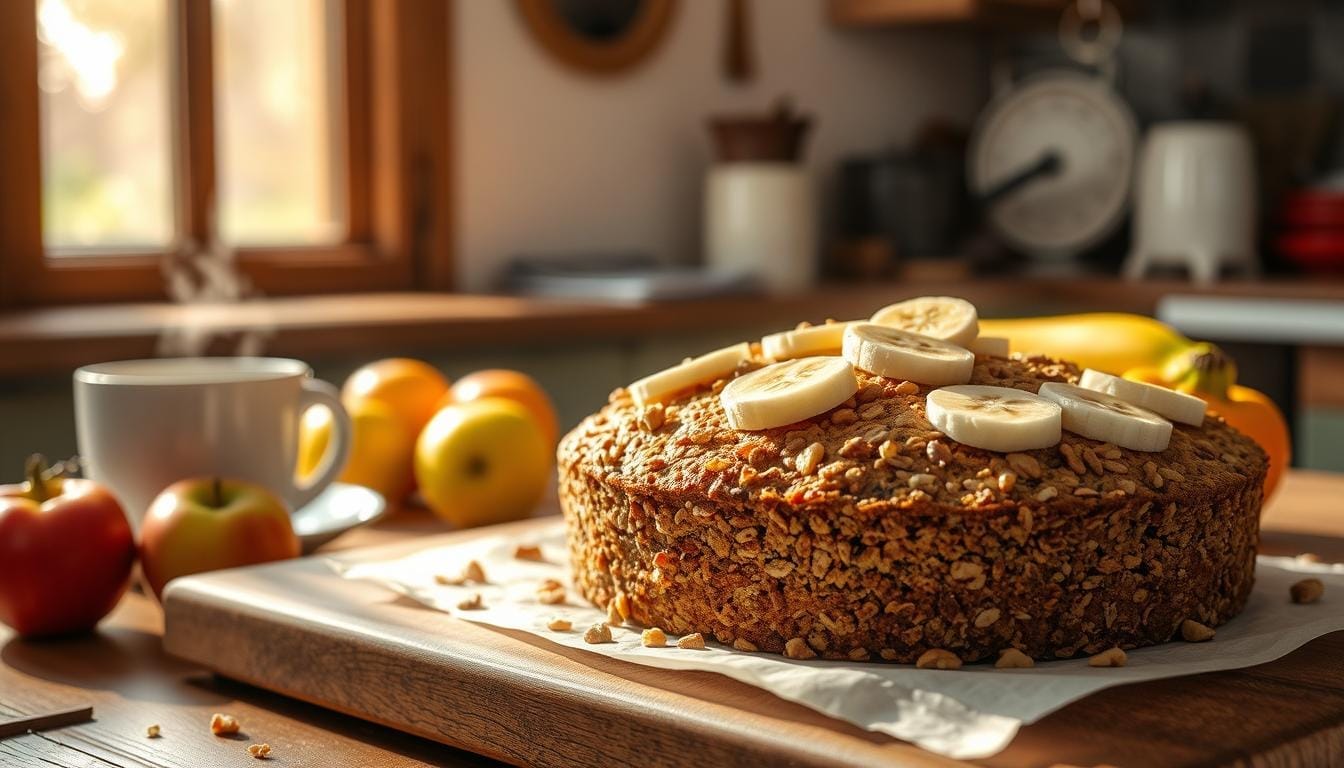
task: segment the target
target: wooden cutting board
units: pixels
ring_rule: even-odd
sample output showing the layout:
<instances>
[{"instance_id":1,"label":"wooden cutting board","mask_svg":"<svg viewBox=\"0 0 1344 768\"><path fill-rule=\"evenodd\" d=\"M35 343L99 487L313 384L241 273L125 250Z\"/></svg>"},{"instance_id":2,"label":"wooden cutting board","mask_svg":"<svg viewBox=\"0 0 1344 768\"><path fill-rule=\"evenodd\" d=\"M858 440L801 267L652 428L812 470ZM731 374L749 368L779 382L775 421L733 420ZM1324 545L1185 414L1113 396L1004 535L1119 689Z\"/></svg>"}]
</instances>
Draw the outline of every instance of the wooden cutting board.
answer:
<instances>
[{"instance_id":1,"label":"wooden cutting board","mask_svg":"<svg viewBox=\"0 0 1344 768\"><path fill-rule=\"evenodd\" d=\"M193 577L179 582L167 596L165 646L172 653L229 677L454 746L520 765L890 765L939 766L962 765L883 735L868 732L713 673L664 671L558 646L529 634L474 625L425 608L375 586L340 579L320 560L312 558ZM1069 706L1022 730L1009 749L979 764L995 766L1054 765L1332 765L1344 760L1344 636L1343 632L1323 637L1276 662L1246 669L1111 688ZM1281 495L1267 520L1266 543L1271 550L1313 551L1332 557L1344 551L1344 541L1320 537L1341 523L1319 519L1344 492L1344 479L1299 477ZM342 558L381 559L482 534L463 531L339 554ZM514 532L523 540L540 521L526 521L487 532ZM1272 519L1287 520L1295 533L1280 533Z\"/></svg>"}]
</instances>

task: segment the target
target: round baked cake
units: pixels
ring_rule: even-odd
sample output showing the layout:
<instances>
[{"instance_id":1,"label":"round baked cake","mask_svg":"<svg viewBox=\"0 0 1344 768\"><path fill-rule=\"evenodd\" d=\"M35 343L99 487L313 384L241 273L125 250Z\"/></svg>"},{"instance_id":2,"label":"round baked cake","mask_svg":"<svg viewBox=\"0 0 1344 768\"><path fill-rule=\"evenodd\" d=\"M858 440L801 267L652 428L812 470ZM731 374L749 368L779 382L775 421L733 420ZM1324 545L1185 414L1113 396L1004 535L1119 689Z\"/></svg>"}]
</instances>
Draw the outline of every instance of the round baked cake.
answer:
<instances>
[{"instance_id":1,"label":"round baked cake","mask_svg":"<svg viewBox=\"0 0 1344 768\"><path fill-rule=\"evenodd\" d=\"M1256 444L1210 413L1201 426L1175 425L1165 451L1136 452L1067 432L1053 448L1006 453L981 450L952 440L932 426L925 413L930 387L856 371L858 390L848 401L806 420L777 428L742 432L729 426L718 394L729 381L763 365L757 356L711 382L640 408L624 388L565 437L559 448L560 493L577 588L601 607L618 598L636 622L680 634L698 632L738 648L837 659L913 662L926 651L942 648L967 662L993 656L1010 647L1040 660L1167 642L1187 618L1214 627L1241 611L1252 588L1266 457ZM970 382L1036 392L1044 382L1077 382L1080 370L1052 359L976 356Z\"/></svg>"}]
</instances>

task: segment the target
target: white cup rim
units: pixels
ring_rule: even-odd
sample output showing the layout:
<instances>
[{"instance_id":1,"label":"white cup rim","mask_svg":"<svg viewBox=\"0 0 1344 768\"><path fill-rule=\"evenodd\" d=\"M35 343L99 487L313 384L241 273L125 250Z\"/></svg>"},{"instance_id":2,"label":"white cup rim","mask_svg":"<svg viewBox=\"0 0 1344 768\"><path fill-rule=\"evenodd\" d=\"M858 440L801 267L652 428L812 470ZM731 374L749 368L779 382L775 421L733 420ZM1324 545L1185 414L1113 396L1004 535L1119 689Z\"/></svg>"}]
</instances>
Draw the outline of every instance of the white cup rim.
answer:
<instances>
[{"instance_id":1,"label":"white cup rim","mask_svg":"<svg viewBox=\"0 0 1344 768\"><path fill-rule=\"evenodd\" d=\"M112 361L82 366L75 371L74 378L77 383L100 385L180 386L271 381L307 376L312 370L301 360L271 357L181 357L177 358L155 358Z\"/></svg>"}]
</instances>

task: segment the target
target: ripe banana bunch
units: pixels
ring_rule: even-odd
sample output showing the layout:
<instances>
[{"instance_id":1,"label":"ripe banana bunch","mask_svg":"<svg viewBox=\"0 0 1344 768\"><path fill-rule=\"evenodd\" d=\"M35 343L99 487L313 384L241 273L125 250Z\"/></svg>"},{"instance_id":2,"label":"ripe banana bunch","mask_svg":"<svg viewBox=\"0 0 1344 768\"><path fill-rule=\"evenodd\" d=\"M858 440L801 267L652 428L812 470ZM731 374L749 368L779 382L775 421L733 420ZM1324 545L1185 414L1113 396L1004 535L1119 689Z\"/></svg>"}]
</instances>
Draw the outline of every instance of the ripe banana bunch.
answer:
<instances>
[{"instance_id":1,"label":"ripe banana bunch","mask_svg":"<svg viewBox=\"0 0 1344 768\"><path fill-rule=\"evenodd\" d=\"M1014 352L1044 355L1073 362L1081 366L1117 375L1138 367L1160 366L1175 354L1190 347L1192 342L1166 325L1152 318L1118 313L1089 313L1048 317L980 321L980 332L996 337L1009 338Z\"/></svg>"}]
</instances>

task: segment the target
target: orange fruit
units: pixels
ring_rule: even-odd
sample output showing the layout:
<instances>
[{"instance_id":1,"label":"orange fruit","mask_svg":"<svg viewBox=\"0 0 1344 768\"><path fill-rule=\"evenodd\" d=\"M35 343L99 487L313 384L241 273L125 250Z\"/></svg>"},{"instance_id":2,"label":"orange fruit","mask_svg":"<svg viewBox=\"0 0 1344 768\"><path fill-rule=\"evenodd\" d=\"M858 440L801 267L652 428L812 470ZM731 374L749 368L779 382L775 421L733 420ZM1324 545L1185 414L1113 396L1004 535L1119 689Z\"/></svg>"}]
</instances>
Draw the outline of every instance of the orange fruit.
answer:
<instances>
[{"instance_id":1,"label":"orange fruit","mask_svg":"<svg viewBox=\"0 0 1344 768\"><path fill-rule=\"evenodd\" d=\"M355 371L346 381L342 390L342 401L352 413L363 401L372 400L383 403L401 420L412 442L438 409L439 402L448 391L449 382L437 369L425 362L406 358L390 358L368 364Z\"/></svg>"},{"instance_id":2,"label":"orange fruit","mask_svg":"<svg viewBox=\"0 0 1344 768\"><path fill-rule=\"evenodd\" d=\"M523 407L531 416L539 427L548 447L553 449L558 441L559 431L558 419L553 404L545 391L534 379L518 371L499 369L488 369L469 374L456 381L441 405L469 403L488 397L498 397L514 401Z\"/></svg>"},{"instance_id":3,"label":"orange fruit","mask_svg":"<svg viewBox=\"0 0 1344 768\"><path fill-rule=\"evenodd\" d=\"M401 419L384 403L368 398L349 408L352 432L348 460L339 477L339 481L365 486L379 492L391 503L399 503L412 491L413 480L412 471L415 436L408 433ZM308 410L301 423L298 476L303 479L311 475L325 453L332 431L332 417L328 409L315 407Z\"/></svg>"}]
</instances>

